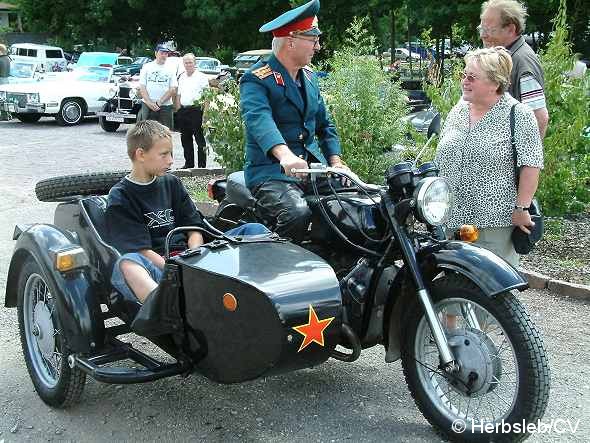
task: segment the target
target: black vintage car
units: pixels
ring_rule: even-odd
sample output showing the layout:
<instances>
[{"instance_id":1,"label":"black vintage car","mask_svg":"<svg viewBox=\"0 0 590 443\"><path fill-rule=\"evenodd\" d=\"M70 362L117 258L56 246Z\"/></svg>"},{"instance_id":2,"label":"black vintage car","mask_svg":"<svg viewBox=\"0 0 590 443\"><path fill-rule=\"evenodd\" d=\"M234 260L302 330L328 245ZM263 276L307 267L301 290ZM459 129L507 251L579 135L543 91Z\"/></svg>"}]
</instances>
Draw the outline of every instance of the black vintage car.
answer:
<instances>
[{"instance_id":1,"label":"black vintage car","mask_svg":"<svg viewBox=\"0 0 590 443\"><path fill-rule=\"evenodd\" d=\"M117 83L113 90L113 94L111 98L103 97L105 103L101 111L97 112L99 119L99 123L102 129L108 132L115 132L121 124L132 124L136 121L138 112L141 108L141 100L138 89L139 85L138 82L124 76L119 78Z\"/></svg>"}]
</instances>

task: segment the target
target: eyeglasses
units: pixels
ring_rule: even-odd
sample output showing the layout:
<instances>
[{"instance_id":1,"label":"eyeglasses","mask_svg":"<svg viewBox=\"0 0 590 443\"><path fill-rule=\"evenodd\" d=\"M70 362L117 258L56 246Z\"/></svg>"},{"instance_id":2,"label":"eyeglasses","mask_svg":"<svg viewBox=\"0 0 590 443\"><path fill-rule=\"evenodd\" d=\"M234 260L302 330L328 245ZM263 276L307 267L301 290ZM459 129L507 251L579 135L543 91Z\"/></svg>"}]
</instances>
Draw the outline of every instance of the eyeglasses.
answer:
<instances>
[{"instance_id":1,"label":"eyeglasses","mask_svg":"<svg viewBox=\"0 0 590 443\"><path fill-rule=\"evenodd\" d=\"M478 25L477 28L478 33L481 35L491 35L489 36L496 34L499 29L504 28L502 27L499 28L495 27L490 27L490 28L482 26L483 25Z\"/></svg>"},{"instance_id":2,"label":"eyeglasses","mask_svg":"<svg viewBox=\"0 0 590 443\"><path fill-rule=\"evenodd\" d=\"M320 37L311 38L307 38L302 36L295 35L291 35L292 39L293 38L304 40L313 43L314 48L315 47L320 45Z\"/></svg>"},{"instance_id":3,"label":"eyeglasses","mask_svg":"<svg viewBox=\"0 0 590 443\"><path fill-rule=\"evenodd\" d=\"M479 77L473 74L468 74L464 72L461 72L460 75L460 79L463 80L461 81L466 80L470 82L473 82L478 79L479 79Z\"/></svg>"}]
</instances>

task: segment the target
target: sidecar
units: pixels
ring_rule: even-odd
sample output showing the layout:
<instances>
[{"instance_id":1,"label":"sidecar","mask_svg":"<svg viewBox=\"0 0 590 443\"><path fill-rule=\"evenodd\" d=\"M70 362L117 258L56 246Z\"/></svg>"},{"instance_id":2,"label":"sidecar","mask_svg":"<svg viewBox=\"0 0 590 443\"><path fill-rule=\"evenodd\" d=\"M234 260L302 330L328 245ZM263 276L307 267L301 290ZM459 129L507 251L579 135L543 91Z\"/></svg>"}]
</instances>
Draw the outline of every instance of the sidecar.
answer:
<instances>
[{"instance_id":1,"label":"sidecar","mask_svg":"<svg viewBox=\"0 0 590 443\"><path fill-rule=\"evenodd\" d=\"M57 407L66 407L79 400L87 375L101 382L121 384L146 382L166 377L199 372L208 378L223 383L233 383L318 365L328 359L341 339L342 317L342 301L338 281L331 267L315 254L279 238L270 236L219 238L195 250L189 250L167 260L164 277L158 289L158 322L152 322L150 328L135 328L134 318L146 316L137 300L127 300L110 286L110 276L119 253L104 241L106 197L94 195L67 198L56 207L53 224L17 225L14 234L16 244L8 272L5 307L17 307L20 332L25 361L37 392L47 404ZM154 344L168 355L164 358L154 356L136 346L138 329Z\"/></svg>"}]
</instances>

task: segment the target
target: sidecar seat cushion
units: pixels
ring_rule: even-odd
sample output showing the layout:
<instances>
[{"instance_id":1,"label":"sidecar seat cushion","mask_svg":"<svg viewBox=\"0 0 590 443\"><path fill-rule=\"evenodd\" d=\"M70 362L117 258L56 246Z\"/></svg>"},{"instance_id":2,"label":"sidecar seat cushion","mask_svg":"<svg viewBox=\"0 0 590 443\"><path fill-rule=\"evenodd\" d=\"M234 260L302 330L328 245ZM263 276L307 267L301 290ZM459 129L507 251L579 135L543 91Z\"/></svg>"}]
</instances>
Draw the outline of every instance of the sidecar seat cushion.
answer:
<instances>
[{"instance_id":1,"label":"sidecar seat cushion","mask_svg":"<svg viewBox=\"0 0 590 443\"><path fill-rule=\"evenodd\" d=\"M116 262L111 275L111 284L127 301L138 302L137 298L126 282L120 267L121 261L128 260L134 262L146 270L150 277L158 284L162 277L162 270L157 267L154 263L140 253L134 252L122 255Z\"/></svg>"}]
</instances>

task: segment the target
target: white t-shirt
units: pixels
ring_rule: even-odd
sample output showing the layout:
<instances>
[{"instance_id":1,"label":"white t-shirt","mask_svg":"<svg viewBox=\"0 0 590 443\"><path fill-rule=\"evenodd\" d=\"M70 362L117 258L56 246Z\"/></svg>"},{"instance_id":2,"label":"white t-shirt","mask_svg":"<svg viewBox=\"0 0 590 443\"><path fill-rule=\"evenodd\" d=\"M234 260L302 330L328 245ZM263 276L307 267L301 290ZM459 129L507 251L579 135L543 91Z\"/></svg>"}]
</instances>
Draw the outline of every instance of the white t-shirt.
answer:
<instances>
[{"instance_id":1,"label":"white t-shirt","mask_svg":"<svg viewBox=\"0 0 590 443\"><path fill-rule=\"evenodd\" d=\"M155 63L157 61L153 61L148 63L144 64L140 72L140 78L139 83L145 87L149 96L152 101L157 101L172 87L177 87L178 85L176 77L169 67ZM171 105L173 99L169 98L160 105Z\"/></svg>"},{"instance_id":2,"label":"white t-shirt","mask_svg":"<svg viewBox=\"0 0 590 443\"><path fill-rule=\"evenodd\" d=\"M192 106L196 100L200 99L204 88L208 87L208 78L201 72L196 69L190 77L185 71L178 77L178 94L180 97L180 102L181 106Z\"/></svg>"}]
</instances>

